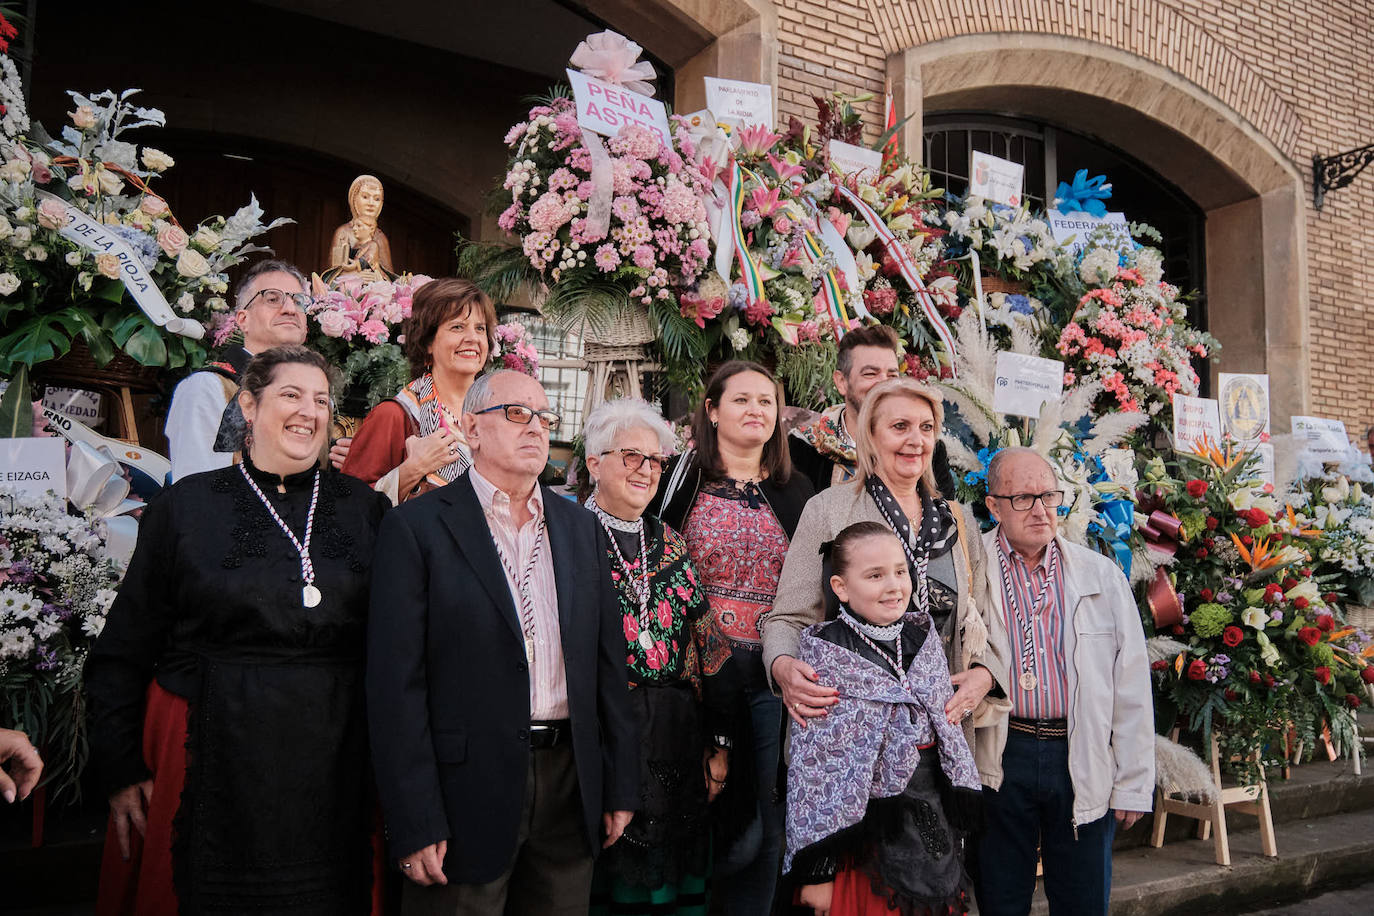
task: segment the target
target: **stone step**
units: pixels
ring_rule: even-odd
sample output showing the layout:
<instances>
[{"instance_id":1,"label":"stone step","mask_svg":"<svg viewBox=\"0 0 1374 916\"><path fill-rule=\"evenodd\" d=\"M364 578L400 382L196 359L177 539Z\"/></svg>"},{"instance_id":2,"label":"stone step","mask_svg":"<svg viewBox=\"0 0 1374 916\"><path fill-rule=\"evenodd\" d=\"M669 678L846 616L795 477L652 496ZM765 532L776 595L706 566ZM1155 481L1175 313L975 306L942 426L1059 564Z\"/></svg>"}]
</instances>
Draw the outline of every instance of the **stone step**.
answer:
<instances>
[{"instance_id":1,"label":"stone step","mask_svg":"<svg viewBox=\"0 0 1374 916\"><path fill-rule=\"evenodd\" d=\"M1111 916L1222 916L1300 900L1321 892L1368 881L1374 854L1374 809L1368 808L1307 821L1293 820L1276 826L1278 858L1261 856L1258 831L1251 830L1231 835L1232 867L1216 866L1212 843L1193 839L1169 843L1158 849L1147 847L1119 851L1114 857ZM1041 916L1049 911L1040 888L1031 913Z\"/></svg>"}]
</instances>

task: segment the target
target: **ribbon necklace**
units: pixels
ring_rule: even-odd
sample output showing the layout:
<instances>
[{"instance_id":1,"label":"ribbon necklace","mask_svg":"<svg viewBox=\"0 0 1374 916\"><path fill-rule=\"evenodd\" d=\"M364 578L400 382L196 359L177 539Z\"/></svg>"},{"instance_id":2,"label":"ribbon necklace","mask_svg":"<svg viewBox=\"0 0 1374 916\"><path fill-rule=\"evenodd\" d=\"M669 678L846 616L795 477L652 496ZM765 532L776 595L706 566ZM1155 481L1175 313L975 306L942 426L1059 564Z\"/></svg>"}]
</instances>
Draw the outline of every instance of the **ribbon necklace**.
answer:
<instances>
[{"instance_id":1,"label":"ribbon necklace","mask_svg":"<svg viewBox=\"0 0 1374 916\"><path fill-rule=\"evenodd\" d=\"M1010 566L999 539L997 552L1002 575L1004 594L1013 605L1013 612L1021 626L1023 638L1019 650L1021 664L1020 685L1024 691L1034 691L1038 685L1038 678L1034 669L1034 617L1045 610L1049 593L1057 578L1059 557L1056 545L1051 542L1047 576L1028 614L1021 604L1019 593L1012 580Z\"/></svg>"},{"instance_id":2,"label":"ribbon necklace","mask_svg":"<svg viewBox=\"0 0 1374 916\"><path fill-rule=\"evenodd\" d=\"M646 526L642 516L634 521L628 521L612 515L600 507L593 492L585 504L597 517L607 533L617 562L625 579L629 584L637 600L639 629L637 643L647 652L653 645L653 640L648 631L650 623L649 605L650 593L650 579L646 537ZM612 531L637 533L640 545L639 562L641 576L637 578Z\"/></svg>"},{"instance_id":3,"label":"ribbon necklace","mask_svg":"<svg viewBox=\"0 0 1374 916\"><path fill-rule=\"evenodd\" d=\"M315 573L309 552L313 531L313 522L318 501L321 472L315 471L311 500L308 511L303 542L297 538L250 475L245 462L238 465L243 477L281 530L288 537L300 556L303 586L302 591L302 602L305 607L313 608L319 605L322 599L321 591L314 585Z\"/></svg>"},{"instance_id":4,"label":"ribbon necklace","mask_svg":"<svg viewBox=\"0 0 1374 916\"><path fill-rule=\"evenodd\" d=\"M546 527L546 514L540 511L536 525L534 545L522 573L517 577L514 565L501 545L500 538L493 535L492 540L503 568L509 580L516 584L519 616L528 664L533 667L535 660L535 620L534 603L531 591L531 580L542 550ZM488 512L489 522L492 515Z\"/></svg>"},{"instance_id":5,"label":"ribbon necklace","mask_svg":"<svg viewBox=\"0 0 1374 916\"><path fill-rule=\"evenodd\" d=\"M905 621L899 620L891 625L879 626L857 619L848 607L841 605L839 618L894 671L899 680L904 680L903 653L900 636ZM892 640L895 648L895 664L892 657L875 643L875 638L885 641Z\"/></svg>"},{"instance_id":6,"label":"ribbon necklace","mask_svg":"<svg viewBox=\"0 0 1374 916\"><path fill-rule=\"evenodd\" d=\"M887 524L897 535L909 564L915 571L914 593L916 600L916 611L919 623L930 622L929 603L930 590L927 573L931 545L938 530L933 503L922 497L922 519L919 532L913 531L904 512L884 483L875 475L869 475L865 480L865 486Z\"/></svg>"}]
</instances>

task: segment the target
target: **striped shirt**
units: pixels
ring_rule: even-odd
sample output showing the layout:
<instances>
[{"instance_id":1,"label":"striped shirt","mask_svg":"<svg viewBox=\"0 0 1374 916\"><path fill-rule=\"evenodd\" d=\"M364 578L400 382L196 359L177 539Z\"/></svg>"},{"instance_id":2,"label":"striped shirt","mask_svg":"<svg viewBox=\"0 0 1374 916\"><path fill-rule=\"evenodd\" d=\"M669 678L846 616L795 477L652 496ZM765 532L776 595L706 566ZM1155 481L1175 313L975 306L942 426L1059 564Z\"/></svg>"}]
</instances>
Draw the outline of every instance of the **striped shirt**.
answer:
<instances>
[{"instance_id":1,"label":"striped shirt","mask_svg":"<svg viewBox=\"0 0 1374 916\"><path fill-rule=\"evenodd\" d=\"M1011 658L1008 695L1012 703L1011 715L1020 718L1066 719L1068 704L1067 678L1063 639L1065 609L1062 559L1055 541L1051 541L1040 563L1032 567L1009 545L1000 530L997 539L1000 566L1005 572L1002 577L1003 607L1011 650ZM1030 669L1038 682L1033 690L1024 689L1019 681L1026 667L1023 611L1031 615L1032 639ZM1058 554L1058 574L1046 597L1043 608L1034 608L1048 577L1051 558Z\"/></svg>"},{"instance_id":2,"label":"striped shirt","mask_svg":"<svg viewBox=\"0 0 1374 916\"><path fill-rule=\"evenodd\" d=\"M541 488L536 484L526 506L532 517L517 529L511 511L511 498L472 468L469 475L499 553L506 561L501 565L523 628L527 625L526 614L532 618L533 658L528 660L530 671L530 707L532 720L554 720L568 718L566 675L561 642L556 581L547 530L538 524L544 512ZM538 559L531 572L527 600L522 606L520 584L516 577L524 574L536 545L536 535L540 532L541 543Z\"/></svg>"}]
</instances>

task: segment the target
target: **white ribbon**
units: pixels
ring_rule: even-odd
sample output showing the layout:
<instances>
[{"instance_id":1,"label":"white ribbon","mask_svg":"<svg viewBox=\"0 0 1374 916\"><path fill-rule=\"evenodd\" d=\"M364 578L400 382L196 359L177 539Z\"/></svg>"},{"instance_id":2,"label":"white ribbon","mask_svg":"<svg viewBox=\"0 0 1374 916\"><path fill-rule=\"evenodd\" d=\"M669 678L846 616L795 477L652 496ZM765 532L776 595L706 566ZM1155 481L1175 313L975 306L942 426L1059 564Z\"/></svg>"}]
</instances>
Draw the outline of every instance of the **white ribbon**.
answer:
<instances>
[{"instance_id":1,"label":"white ribbon","mask_svg":"<svg viewBox=\"0 0 1374 916\"><path fill-rule=\"evenodd\" d=\"M601 138L589 129L583 128L581 132L583 141L591 156L592 164L590 179L593 187L586 216L588 237L599 240L608 236L614 187L614 164Z\"/></svg>"},{"instance_id":2,"label":"white ribbon","mask_svg":"<svg viewBox=\"0 0 1374 916\"><path fill-rule=\"evenodd\" d=\"M162 294L148 270L132 249L106 226L61 198L48 192L38 190L35 195L42 201L55 202L63 208L68 222L57 230L64 237L89 251L116 256L119 263L119 277L144 313L157 325L177 334L194 339L204 338L205 329L198 321L176 315Z\"/></svg>"},{"instance_id":3,"label":"white ribbon","mask_svg":"<svg viewBox=\"0 0 1374 916\"><path fill-rule=\"evenodd\" d=\"M68 455L66 472L68 499L79 510L95 516L101 520L106 530L106 554L120 564L127 564L137 541L138 522L125 513L144 507L143 502L126 498L130 488L122 473L119 463L106 447L97 448L85 441L73 441Z\"/></svg>"},{"instance_id":4,"label":"white ribbon","mask_svg":"<svg viewBox=\"0 0 1374 916\"><path fill-rule=\"evenodd\" d=\"M134 468L147 475L156 483L163 485L171 471L171 464L166 458L151 451L119 440L103 436L84 424L46 405L42 410L50 426L71 443L85 443L100 451L106 452L116 461Z\"/></svg>"}]
</instances>

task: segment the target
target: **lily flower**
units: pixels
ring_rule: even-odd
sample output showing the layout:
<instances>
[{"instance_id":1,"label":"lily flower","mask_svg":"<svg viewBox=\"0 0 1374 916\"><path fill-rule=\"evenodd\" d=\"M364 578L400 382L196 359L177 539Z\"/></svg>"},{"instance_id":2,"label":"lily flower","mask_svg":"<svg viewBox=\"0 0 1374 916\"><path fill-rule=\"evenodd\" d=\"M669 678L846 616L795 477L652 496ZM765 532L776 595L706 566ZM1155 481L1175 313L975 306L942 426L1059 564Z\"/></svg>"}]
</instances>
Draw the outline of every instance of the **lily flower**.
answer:
<instances>
[{"instance_id":1,"label":"lily flower","mask_svg":"<svg viewBox=\"0 0 1374 916\"><path fill-rule=\"evenodd\" d=\"M751 193L750 197L751 205L763 217L771 216L782 205L779 199L780 189L756 188Z\"/></svg>"},{"instance_id":2,"label":"lily flower","mask_svg":"<svg viewBox=\"0 0 1374 916\"><path fill-rule=\"evenodd\" d=\"M781 139L781 135L774 133L766 125L758 124L743 128L737 131L737 136L739 140L738 152L745 157L756 157L765 154L777 141Z\"/></svg>"}]
</instances>

